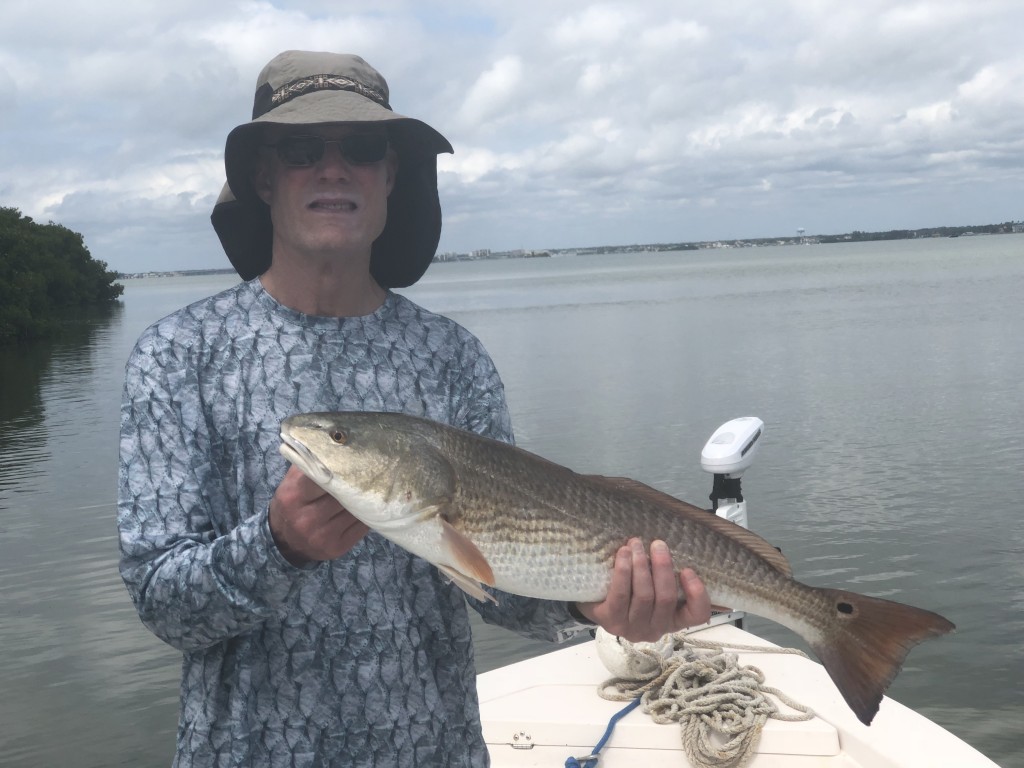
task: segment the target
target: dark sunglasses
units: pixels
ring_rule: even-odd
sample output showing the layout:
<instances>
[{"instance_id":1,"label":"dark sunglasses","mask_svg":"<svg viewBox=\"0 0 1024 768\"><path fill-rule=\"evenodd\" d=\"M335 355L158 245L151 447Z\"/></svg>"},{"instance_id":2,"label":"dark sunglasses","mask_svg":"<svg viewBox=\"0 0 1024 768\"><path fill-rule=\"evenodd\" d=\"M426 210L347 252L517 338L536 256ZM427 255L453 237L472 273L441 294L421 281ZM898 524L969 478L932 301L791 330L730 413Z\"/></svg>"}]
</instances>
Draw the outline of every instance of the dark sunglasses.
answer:
<instances>
[{"instance_id":1,"label":"dark sunglasses","mask_svg":"<svg viewBox=\"0 0 1024 768\"><path fill-rule=\"evenodd\" d=\"M388 148L388 140L386 134L376 133L357 133L348 135L336 140L330 140L314 135L290 135L266 146L275 148L281 161L289 167L309 167L320 161L325 153L327 144L336 144L345 160L350 164L363 165L375 163L384 159Z\"/></svg>"}]
</instances>

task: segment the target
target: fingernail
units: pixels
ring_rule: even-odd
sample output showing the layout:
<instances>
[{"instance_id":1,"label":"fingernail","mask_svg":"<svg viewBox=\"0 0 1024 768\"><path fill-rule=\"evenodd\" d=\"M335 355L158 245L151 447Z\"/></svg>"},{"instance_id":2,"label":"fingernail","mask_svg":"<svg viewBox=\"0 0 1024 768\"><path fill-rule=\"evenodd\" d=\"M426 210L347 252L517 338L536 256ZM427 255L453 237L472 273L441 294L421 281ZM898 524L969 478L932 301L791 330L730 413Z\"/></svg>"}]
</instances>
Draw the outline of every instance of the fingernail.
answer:
<instances>
[{"instance_id":1,"label":"fingernail","mask_svg":"<svg viewBox=\"0 0 1024 768\"><path fill-rule=\"evenodd\" d=\"M652 555L656 553L661 554L665 554L669 553L669 549L667 545L664 541L659 540L655 540L651 545L651 553Z\"/></svg>"}]
</instances>

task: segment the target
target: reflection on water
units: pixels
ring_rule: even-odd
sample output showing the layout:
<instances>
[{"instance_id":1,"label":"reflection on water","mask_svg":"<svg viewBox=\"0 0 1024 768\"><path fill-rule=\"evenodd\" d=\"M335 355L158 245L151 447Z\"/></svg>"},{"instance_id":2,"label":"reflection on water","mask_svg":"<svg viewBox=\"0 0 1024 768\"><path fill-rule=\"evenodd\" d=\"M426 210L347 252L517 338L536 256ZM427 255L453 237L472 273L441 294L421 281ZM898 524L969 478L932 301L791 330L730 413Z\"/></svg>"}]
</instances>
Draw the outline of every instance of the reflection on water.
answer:
<instances>
[{"instance_id":1,"label":"reflection on water","mask_svg":"<svg viewBox=\"0 0 1024 768\"><path fill-rule=\"evenodd\" d=\"M51 350L40 345L29 349L21 349L0 347L0 418L0 547L11 538L18 535L12 515L4 514L3 491L13 494L28 492L30 479L34 473L33 468L47 457L45 436L40 434L44 411L40 393L40 381L49 363Z\"/></svg>"},{"instance_id":2,"label":"reflection on water","mask_svg":"<svg viewBox=\"0 0 1024 768\"><path fill-rule=\"evenodd\" d=\"M124 309L118 305L109 312L68 328L58 340L0 349L0 627L0 764L6 766L105 765L142 765L138 758L150 751L149 736L137 736L132 749L130 732L146 723L145 712L156 698L174 707L174 675L168 673L169 654L161 653L160 669L147 679L137 657L154 658L153 647L138 630L116 570L116 541L113 537L117 411L123 362L110 356L124 322ZM150 723L169 734L166 705L159 722ZM167 749L153 764L168 764Z\"/></svg>"},{"instance_id":3,"label":"reflection on water","mask_svg":"<svg viewBox=\"0 0 1024 768\"><path fill-rule=\"evenodd\" d=\"M26 492L25 481L34 475L33 467L47 456L47 435L43 427L45 410L42 389L54 359L61 368L88 367L95 337L102 334L120 315L120 304L90 321L68 325L60 339L10 346L0 346L0 424L0 489Z\"/></svg>"},{"instance_id":4,"label":"reflection on water","mask_svg":"<svg viewBox=\"0 0 1024 768\"><path fill-rule=\"evenodd\" d=\"M756 414L767 422L764 450L744 480L754 528L784 549L800 578L825 586L844 586L933 608L958 623L958 634L917 648L892 689L896 698L927 713L1008 768L1024 768L1024 686L1024 530L1016 513L1024 488L1021 332L1024 320L1024 236L952 240L435 265L408 295L431 309L449 313L482 338L502 371L520 444L582 471L633 476L695 503L703 503L711 488L697 461L703 441L719 423L735 416ZM123 311L74 342L0 354L0 765L16 767L170 765L175 726L180 657L141 626L117 574L114 512L118 413L123 363L143 327L180 306L236 282L223 277L128 281ZM549 649L492 627L475 626L478 666L483 670ZM751 628L785 644L798 642L785 629L754 617Z\"/></svg>"},{"instance_id":5,"label":"reflection on water","mask_svg":"<svg viewBox=\"0 0 1024 768\"><path fill-rule=\"evenodd\" d=\"M28 494L38 489L39 466L49 458L51 439L63 426L61 413L71 414L81 408L87 411L94 396L93 390L80 386L92 373L98 356L102 357L106 340L122 315L122 306L117 304L110 308L95 312L87 319L67 325L59 338L20 345L0 346L0 492L0 511L4 510L4 490L14 494ZM3 516L9 535L16 535L11 529L17 521L14 513Z\"/></svg>"}]
</instances>

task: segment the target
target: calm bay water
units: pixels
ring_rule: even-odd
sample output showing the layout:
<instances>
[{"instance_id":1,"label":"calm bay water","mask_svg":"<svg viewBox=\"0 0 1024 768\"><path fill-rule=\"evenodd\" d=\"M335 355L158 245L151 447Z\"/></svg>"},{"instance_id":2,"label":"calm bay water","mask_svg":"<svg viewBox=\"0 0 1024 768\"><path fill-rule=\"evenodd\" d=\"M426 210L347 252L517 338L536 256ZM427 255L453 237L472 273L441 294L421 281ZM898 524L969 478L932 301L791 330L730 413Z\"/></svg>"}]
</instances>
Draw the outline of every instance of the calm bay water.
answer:
<instances>
[{"instance_id":1,"label":"calm bay water","mask_svg":"<svg viewBox=\"0 0 1024 768\"><path fill-rule=\"evenodd\" d=\"M802 580L910 602L939 611L958 623L958 634L917 648L890 692L977 746L1005 768L1024 768L1024 528L1018 509L1024 490L1024 340L1024 235L918 241L438 264L407 294L427 307L451 315L483 339L503 374L520 445L581 471L632 476L697 504L705 503L711 480L699 470L699 450L716 425L734 416L759 415L767 424L761 456L743 480L753 528L784 549ZM0 766L162 766L170 764L176 718L179 657L141 627L117 574L114 511L118 410L123 362L143 327L180 306L235 282L228 276L128 281L122 308L71 339L26 350L0 350ZM483 625L477 627L478 666L482 671L550 648ZM798 643L786 630L755 618L747 626L785 645Z\"/></svg>"}]
</instances>

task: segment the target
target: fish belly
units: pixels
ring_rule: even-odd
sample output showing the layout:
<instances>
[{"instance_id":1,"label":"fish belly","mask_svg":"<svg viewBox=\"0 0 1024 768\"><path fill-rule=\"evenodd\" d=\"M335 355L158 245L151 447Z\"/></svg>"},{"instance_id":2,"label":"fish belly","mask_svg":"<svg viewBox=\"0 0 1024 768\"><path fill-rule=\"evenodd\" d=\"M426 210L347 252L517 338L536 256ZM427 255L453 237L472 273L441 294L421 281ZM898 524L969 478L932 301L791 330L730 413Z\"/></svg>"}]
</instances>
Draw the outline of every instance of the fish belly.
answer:
<instances>
[{"instance_id":1,"label":"fish belly","mask_svg":"<svg viewBox=\"0 0 1024 768\"><path fill-rule=\"evenodd\" d=\"M602 600L606 595L612 572L612 562L599 562L591 558L574 557L566 552L543 546L510 546L480 547L495 575L495 587L503 591L543 599L588 602Z\"/></svg>"}]
</instances>

